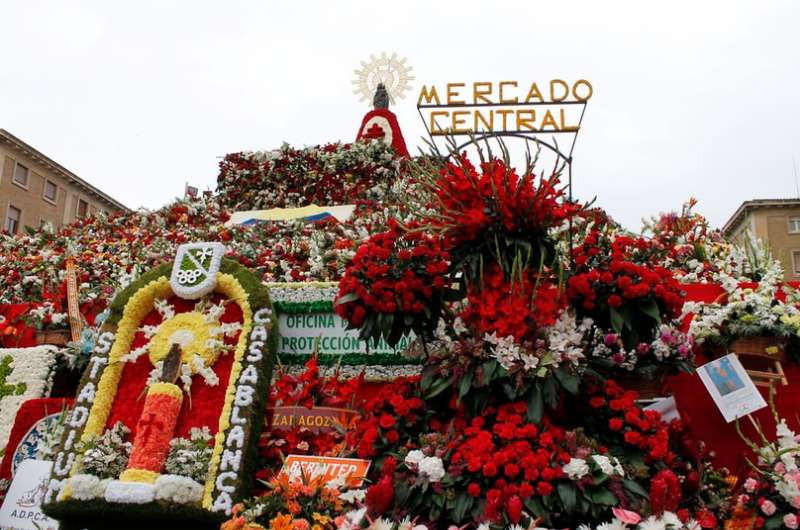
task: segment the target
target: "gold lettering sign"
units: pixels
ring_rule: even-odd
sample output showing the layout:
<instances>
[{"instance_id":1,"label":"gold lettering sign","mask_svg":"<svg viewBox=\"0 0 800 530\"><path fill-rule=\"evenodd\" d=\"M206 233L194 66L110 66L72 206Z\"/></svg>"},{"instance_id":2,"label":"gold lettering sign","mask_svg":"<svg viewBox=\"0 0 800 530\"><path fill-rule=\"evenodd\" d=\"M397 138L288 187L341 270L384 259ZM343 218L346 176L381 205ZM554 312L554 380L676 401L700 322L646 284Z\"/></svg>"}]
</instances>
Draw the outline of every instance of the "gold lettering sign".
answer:
<instances>
[{"instance_id":1,"label":"gold lettering sign","mask_svg":"<svg viewBox=\"0 0 800 530\"><path fill-rule=\"evenodd\" d=\"M578 132L582 108L593 95L593 88L590 82L584 79L569 81L561 79L552 79L546 82L523 83L509 80L495 82L485 81L447 83L443 85L423 85L420 91L417 105L431 135L458 135L507 132L516 133L545 133Z\"/></svg>"}]
</instances>

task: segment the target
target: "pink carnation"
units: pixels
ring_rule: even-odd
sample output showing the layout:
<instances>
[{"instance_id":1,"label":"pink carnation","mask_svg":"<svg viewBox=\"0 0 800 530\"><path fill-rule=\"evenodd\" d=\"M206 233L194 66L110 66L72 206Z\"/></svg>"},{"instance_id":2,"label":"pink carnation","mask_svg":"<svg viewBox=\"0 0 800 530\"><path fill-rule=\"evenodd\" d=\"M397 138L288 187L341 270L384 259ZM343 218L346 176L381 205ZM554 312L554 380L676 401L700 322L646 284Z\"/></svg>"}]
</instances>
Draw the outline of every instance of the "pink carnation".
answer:
<instances>
[{"instance_id":1,"label":"pink carnation","mask_svg":"<svg viewBox=\"0 0 800 530\"><path fill-rule=\"evenodd\" d=\"M786 514L783 518L784 525L788 528L792 530L796 530L798 527L798 517L794 514Z\"/></svg>"},{"instance_id":2,"label":"pink carnation","mask_svg":"<svg viewBox=\"0 0 800 530\"><path fill-rule=\"evenodd\" d=\"M754 478L751 477L746 480L744 484L744 488L748 493L752 493L756 488L758 483Z\"/></svg>"},{"instance_id":3,"label":"pink carnation","mask_svg":"<svg viewBox=\"0 0 800 530\"><path fill-rule=\"evenodd\" d=\"M760 507L762 511L766 516L770 516L774 514L776 510L776 506L773 502L768 500L765 500L761 503Z\"/></svg>"}]
</instances>

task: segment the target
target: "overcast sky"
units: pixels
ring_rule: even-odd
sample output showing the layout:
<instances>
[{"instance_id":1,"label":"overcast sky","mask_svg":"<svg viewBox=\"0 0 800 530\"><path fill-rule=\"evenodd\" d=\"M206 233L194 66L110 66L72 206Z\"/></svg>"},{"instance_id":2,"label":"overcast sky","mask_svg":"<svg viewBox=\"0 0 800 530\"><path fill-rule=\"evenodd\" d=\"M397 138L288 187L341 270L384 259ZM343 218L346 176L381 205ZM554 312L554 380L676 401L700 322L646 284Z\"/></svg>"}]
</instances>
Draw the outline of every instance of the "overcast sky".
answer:
<instances>
[{"instance_id":1,"label":"overcast sky","mask_svg":"<svg viewBox=\"0 0 800 530\"><path fill-rule=\"evenodd\" d=\"M798 196L791 159L800 163L800 1L745 1L604 2L484 1L310 2L232 1L138 2L5 0L1 9L0 125L130 207L157 207L182 194L185 181L203 189L215 187L218 157L236 151L278 147L284 141L297 146L353 139L367 106L352 93L353 70L372 54L388 51L407 58L416 77L410 95L394 106L410 148L420 145L423 128L414 104L421 84L484 80L546 83L553 78L590 80L595 88L575 151L575 192L583 200L597 195L599 204L629 228L638 229L642 217L677 208L690 195L700 199L699 210L719 227L744 199Z\"/></svg>"}]
</instances>

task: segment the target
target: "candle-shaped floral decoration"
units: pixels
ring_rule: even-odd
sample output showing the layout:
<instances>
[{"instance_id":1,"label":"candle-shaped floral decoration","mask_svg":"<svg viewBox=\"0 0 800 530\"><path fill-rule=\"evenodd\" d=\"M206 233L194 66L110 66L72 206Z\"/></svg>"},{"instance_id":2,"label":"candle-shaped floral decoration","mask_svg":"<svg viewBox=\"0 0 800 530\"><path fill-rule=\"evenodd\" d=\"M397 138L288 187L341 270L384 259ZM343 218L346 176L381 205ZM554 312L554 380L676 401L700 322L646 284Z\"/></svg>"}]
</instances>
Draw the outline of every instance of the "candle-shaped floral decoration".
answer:
<instances>
[{"instance_id":1,"label":"candle-shaped floral decoration","mask_svg":"<svg viewBox=\"0 0 800 530\"><path fill-rule=\"evenodd\" d=\"M172 344L168 354L164 361L160 380L150 385L148 389L143 410L138 422L132 449L127 468L120 477L121 481L153 484L159 476L163 468L170 449L170 441L172 440L183 400L183 391L175 383L179 376L182 362L180 345Z\"/></svg>"}]
</instances>

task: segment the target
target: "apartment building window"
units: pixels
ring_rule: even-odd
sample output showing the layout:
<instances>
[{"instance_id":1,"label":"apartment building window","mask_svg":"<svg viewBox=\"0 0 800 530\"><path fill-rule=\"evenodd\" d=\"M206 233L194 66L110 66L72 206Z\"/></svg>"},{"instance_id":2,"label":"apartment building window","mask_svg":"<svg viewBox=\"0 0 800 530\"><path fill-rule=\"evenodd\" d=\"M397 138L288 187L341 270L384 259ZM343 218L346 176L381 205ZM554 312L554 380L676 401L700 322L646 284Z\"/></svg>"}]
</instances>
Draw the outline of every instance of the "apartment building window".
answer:
<instances>
[{"instance_id":1,"label":"apartment building window","mask_svg":"<svg viewBox=\"0 0 800 530\"><path fill-rule=\"evenodd\" d=\"M46 178L44 182L43 196L45 200L52 203L56 203L57 195L57 185Z\"/></svg>"},{"instance_id":2,"label":"apartment building window","mask_svg":"<svg viewBox=\"0 0 800 530\"><path fill-rule=\"evenodd\" d=\"M793 272L795 276L800 276L800 250L792 250L792 264Z\"/></svg>"},{"instance_id":3,"label":"apartment building window","mask_svg":"<svg viewBox=\"0 0 800 530\"><path fill-rule=\"evenodd\" d=\"M79 219L83 219L87 217L88 213L88 203L82 199L79 198L77 206L77 216Z\"/></svg>"},{"instance_id":4,"label":"apartment building window","mask_svg":"<svg viewBox=\"0 0 800 530\"><path fill-rule=\"evenodd\" d=\"M17 232L19 228L21 217L21 210L13 206L9 205L6 218L5 226L5 230L10 233L13 234Z\"/></svg>"},{"instance_id":5,"label":"apartment building window","mask_svg":"<svg viewBox=\"0 0 800 530\"><path fill-rule=\"evenodd\" d=\"M19 163L16 163L13 178L13 182L23 187L28 188L28 183L29 169L25 166Z\"/></svg>"},{"instance_id":6,"label":"apartment building window","mask_svg":"<svg viewBox=\"0 0 800 530\"><path fill-rule=\"evenodd\" d=\"M800 217L789 217L789 232L792 233L800 233Z\"/></svg>"}]
</instances>

